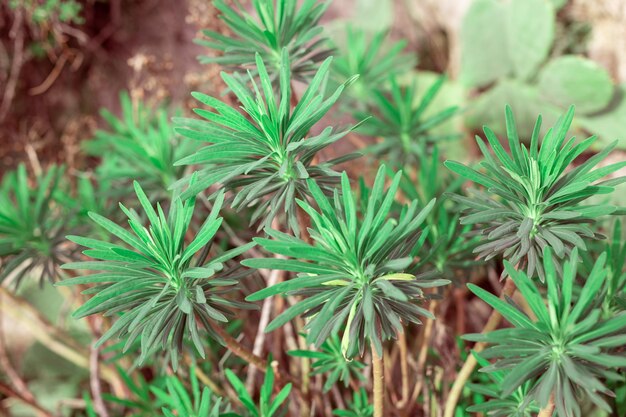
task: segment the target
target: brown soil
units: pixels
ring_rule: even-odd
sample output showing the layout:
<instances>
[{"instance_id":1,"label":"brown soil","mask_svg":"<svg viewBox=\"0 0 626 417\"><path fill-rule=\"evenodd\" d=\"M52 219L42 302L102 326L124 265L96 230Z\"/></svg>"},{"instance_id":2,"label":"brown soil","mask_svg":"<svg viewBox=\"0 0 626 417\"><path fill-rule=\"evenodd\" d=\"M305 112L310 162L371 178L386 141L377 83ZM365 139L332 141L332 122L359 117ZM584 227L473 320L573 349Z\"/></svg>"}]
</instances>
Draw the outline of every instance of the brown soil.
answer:
<instances>
[{"instance_id":1,"label":"brown soil","mask_svg":"<svg viewBox=\"0 0 626 417\"><path fill-rule=\"evenodd\" d=\"M0 122L0 173L10 168L36 154L42 162L72 163L77 142L91 136L94 128L101 122L97 111L103 106L115 112L119 110L118 93L126 89L152 100L161 102L166 99L179 104L188 94L190 82L206 81L201 73L208 73L208 69L197 63L196 56L203 52L201 47L192 42L198 32L194 23L188 16L195 1L145 0L112 0L108 2L85 2L85 24L75 27L83 33L78 37L64 35L63 46L54 48L53 55L34 59L27 48L39 34L24 25L19 29L25 32L23 61L12 102L4 120ZM0 77L0 97L4 94L9 79L8 63L15 50L15 39L10 36L16 16L7 6L0 6L0 38L4 46L0 50L0 66L7 70ZM57 78L45 89L46 80L55 69L61 67ZM215 12L209 7L203 7L204 16L215 22ZM189 74L200 73L190 80ZM68 59L61 58L67 52Z\"/></svg>"}]
</instances>

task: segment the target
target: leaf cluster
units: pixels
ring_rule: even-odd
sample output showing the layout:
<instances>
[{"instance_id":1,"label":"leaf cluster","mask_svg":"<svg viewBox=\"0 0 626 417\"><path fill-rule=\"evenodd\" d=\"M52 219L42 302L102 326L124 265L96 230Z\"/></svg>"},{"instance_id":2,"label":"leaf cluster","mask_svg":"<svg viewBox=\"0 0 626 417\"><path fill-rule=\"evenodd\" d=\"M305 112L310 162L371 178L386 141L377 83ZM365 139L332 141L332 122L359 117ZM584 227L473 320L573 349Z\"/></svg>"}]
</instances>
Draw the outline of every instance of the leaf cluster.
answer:
<instances>
[{"instance_id":1,"label":"leaf cluster","mask_svg":"<svg viewBox=\"0 0 626 417\"><path fill-rule=\"evenodd\" d=\"M193 365L190 369L191 395L188 391L179 378L174 375L168 376L165 380L165 390L154 386L151 390L161 404L164 417L236 417L236 414L229 412L229 407L225 403L221 397L217 397L205 386L202 390L194 371L195 367Z\"/></svg>"},{"instance_id":2,"label":"leaf cluster","mask_svg":"<svg viewBox=\"0 0 626 417\"><path fill-rule=\"evenodd\" d=\"M323 387L324 392L329 392L338 381L343 381L345 387L348 387L353 378L362 382L366 380L363 371L365 364L355 359L347 361L343 354L341 346L341 341L337 335L333 334L321 345L319 351L303 350L296 350L288 352L291 356L308 358L313 360L311 366L313 370L310 375L328 374Z\"/></svg>"},{"instance_id":3,"label":"leaf cluster","mask_svg":"<svg viewBox=\"0 0 626 417\"><path fill-rule=\"evenodd\" d=\"M369 404L367 392L362 387L359 390L353 393L353 400L348 403L348 409L337 409L333 410L333 415L340 417L372 417L374 413L373 405Z\"/></svg>"},{"instance_id":4,"label":"leaf cluster","mask_svg":"<svg viewBox=\"0 0 626 417\"><path fill-rule=\"evenodd\" d=\"M233 371L229 369L225 370L226 376L228 380L234 389L246 411L253 417L279 417L285 415L285 407L288 403L288 397L292 387L291 383L286 384L275 396L273 395L275 382L275 373L271 363L268 364L263 383L261 387L258 403L253 400L245 385L236 375Z\"/></svg>"},{"instance_id":5,"label":"leaf cluster","mask_svg":"<svg viewBox=\"0 0 626 417\"><path fill-rule=\"evenodd\" d=\"M622 213L616 206L592 202L584 204L590 197L607 194L614 190L614 186L624 181L625 177L603 179L626 166L626 162L619 162L596 168L610 153L616 143L604 149L573 168L567 170L597 139L592 137L578 143L572 138L567 140L567 133L574 115L573 107L559 119L556 125L540 139L541 117L538 118L528 147L521 142L510 107L506 107L506 118L509 153L502 145L493 131L485 126L484 131L493 154L480 137L475 138L485 159L480 165L484 172L453 161L446 161L446 166L456 173L478 185L485 187L485 191L471 190L470 197L456 196L452 197L468 208L460 222L479 226L486 243L474 248L479 257L487 260L501 255L511 263L525 269L530 276L538 275L542 281L545 277L541 259L545 247L551 247L556 256L561 259L570 254L574 247L586 251L585 239L596 239L600 237L591 227L599 216Z\"/></svg>"},{"instance_id":6,"label":"leaf cluster","mask_svg":"<svg viewBox=\"0 0 626 417\"><path fill-rule=\"evenodd\" d=\"M332 54L332 49L328 47L326 38L322 36L323 28L319 23L330 2L319 2L315 0L304 0L300 6L297 0L252 0L252 7L257 17L252 16L238 1L232 8L225 0L214 0L214 6L221 13L220 17L226 24L232 33L229 37L213 31L204 29L203 33L208 39L200 39L196 43L221 52L221 56L200 56L200 63L215 63L232 70L249 69L253 71L256 63L256 55L260 54L261 58L267 65L271 80L277 80L281 71L288 71L296 81L308 81L313 77L321 63ZM285 52L289 58L289 66L284 69L281 56Z\"/></svg>"},{"instance_id":7,"label":"leaf cluster","mask_svg":"<svg viewBox=\"0 0 626 417\"><path fill-rule=\"evenodd\" d=\"M5 174L0 185L0 283L10 275L17 288L29 274L38 274L40 285L46 280L54 281L57 275L57 267L74 256L72 250L65 245L65 234L78 227L72 220L72 210L63 204L64 199L61 180L64 173L64 167L51 166L43 173L35 178L31 186L26 169L22 163L16 170Z\"/></svg>"},{"instance_id":8,"label":"leaf cluster","mask_svg":"<svg viewBox=\"0 0 626 417\"><path fill-rule=\"evenodd\" d=\"M595 261L602 253L606 252L607 263L606 266L608 271L605 284L597 295L597 298L602 301L604 316L608 317L626 310L626 247L621 220L619 218L614 222L612 231L606 240L595 242L597 244L591 246L590 250L582 254L583 262L582 269L584 273L588 274L593 268Z\"/></svg>"},{"instance_id":9,"label":"leaf cluster","mask_svg":"<svg viewBox=\"0 0 626 417\"><path fill-rule=\"evenodd\" d=\"M251 90L239 79L227 74L221 74L224 80L240 102L243 114L214 98L198 93L193 94L196 99L215 110L194 109L205 120L179 119L177 131L184 136L209 143L195 153L179 160L176 165L198 164L205 167L198 172L198 181L186 190L182 196L189 197L217 183L227 190L237 191L231 205L237 209L255 205L252 222L262 219L259 227L269 227L273 219L281 213L286 213L288 226L298 232L295 198L304 198L308 193L307 180L313 179L324 188L328 189L339 180L339 174L332 169L333 165L351 158L347 156L324 162L316 162L315 157L319 152L345 135L347 131L334 132L331 126L316 135L309 135L309 131L330 110L350 80L336 89L330 96L325 97L323 86L327 80L331 57L325 61L294 108L290 107L292 91L287 51L283 49L280 79L280 91L277 95L272 87L270 76L260 55L256 54L256 63L260 80L258 84L250 75Z\"/></svg>"},{"instance_id":10,"label":"leaf cluster","mask_svg":"<svg viewBox=\"0 0 626 417\"><path fill-rule=\"evenodd\" d=\"M425 113L445 82L446 76L440 76L426 91L423 97L418 98L417 81L402 87L395 77L389 79L390 89L380 89L373 91L368 108L366 112L357 112L354 117L358 120L367 119L359 128L359 132L365 135L379 138L379 142L365 150L378 158L384 157L393 163L401 166L418 161L420 156L429 154L432 150L433 145L442 141L456 139L459 135L438 134L432 133L432 129L446 122L457 113L459 107L453 106L449 107L433 115L426 115ZM375 115L368 119L370 114Z\"/></svg>"},{"instance_id":11,"label":"leaf cluster","mask_svg":"<svg viewBox=\"0 0 626 417\"><path fill-rule=\"evenodd\" d=\"M491 399L485 402L468 407L467 411L473 413L482 413L491 417L533 417L537 415L540 410L534 401L528 401L529 393L532 385L530 381L523 384L507 396L503 396L501 392L501 387L506 375L505 370L494 370L486 374L490 381L486 383L485 382L468 384L468 386L474 393L483 395ZM479 365L484 368L490 366L490 363L476 352L472 352Z\"/></svg>"},{"instance_id":12,"label":"leaf cluster","mask_svg":"<svg viewBox=\"0 0 626 417\"><path fill-rule=\"evenodd\" d=\"M346 174L342 174L341 191L335 190L332 197L326 196L312 180L308 183L318 210L305 201L297 202L313 221L309 233L313 243L309 244L295 237L273 230L266 230L270 238L255 238L257 243L271 253L283 255L294 259L250 259L243 261L244 265L256 268L266 268L296 272L297 277L261 290L247 297L250 302L271 296L290 294L302 296L303 300L290 307L270 323L266 330L272 331L300 314L307 318L307 340L318 347L333 333L342 331L342 350L345 356L350 357L363 352L368 339L378 352L382 352L382 341L394 338L403 330L403 323L421 323L419 316L432 318L432 313L418 305L426 299L423 289L444 285L449 281L436 279L429 273L417 276L406 273L424 240L421 227L435 201L432 201L421 211L415 201L404 207L397 218L390 215L402 173L395 174L389 189L385 191L385 167L381 166L363 208L357 205Z\"/></svg>"},{"instance_id":13,"label":"leaf cluster","mask_svg":"<svg viewBox=\"0 0 626 417\"><path fill-rule=\"evenodd\" d=\"M203 339L199 333L202 328L215 340L221 340L212 329L212 322L227 322L233 315L232 309L249 308L246 304L224 297L247 272L228 266L226 262L249 249L254 244L248 244L209 258L210 244L222 222L219 214L224 194L219 194L212 210L190 243L185 244L185 237L191 226L195 204L194 196L184 201L179 197L172 200L167 217L158 203L155 211L140 185L135 181L135 192L149 224L147 228L137 213L120 204L120 208L128 218L130 231L95 213L90 213L91 219L119 240L120 244L76 236L68 236L71 241L88 248L83 254L98 261L84 261L63 265L64 269L97 271L101 272L61 281L60 285L96 284L83 292L93 296L73 314L78 318L101 313L110 316L121 315L111 328L99 339L98 346L115 336L126 338L124 350L128 349L136 339L140 337L142 354L139 363L159 348L168 351L175 368L185 339L190 339L198 353L204 358Z\"/></svg>"},{"instance_id":14,"label":"leaf cluster","mask_svg":"<svg viewBox=\"0 0 626 417\"><path fill-rule=\"evenodd\" d=\"M435 199L435 204L424 222L427 226L427 234L419 261L416 265L417 270L436 270L445 278L454 281L458 279L459 272L463 273L480 263L475 258L473 250L479 243L478 236L472 234L472 225L460 225L461 207L457 202L448 197L452 194L458 194L463 195L462 184L463 178L453 178L450 172L444 168L439 156L439 149L435 144L430 155L420 155L414 178L403 172L400 184L401 191L408 199L417 201L420 207L425 207L431 200Z\"/></svg>"},{"instance_id":15,"label":"leaf cluster","mask_svg":"<svg viewBox=\"0 0 626 417\"><path fill-rule=\"evenodd\" d=\"M600 255L579 293L575 292L579 261L577 248L573 249L570 258L563 263L562 280L558 277L551 250L548 246L543 256L544 268L547 287L547 306L537 285L526 273L514 269L511 263L505 261L505 267L529 308L528 314L511 299L502 300L473 284L469 284L470 290L504 316L513 327L496 330L487 334L467 335L467 339L484 342L492 345L481 353L485 359L497 358L495 364L482 369L486 372L505 370L506 374L501 383L502 396L508 396L529 381L532 387L525 399L526 404L534 399L541 407L545 407L552 395L559 416L581 416L581 399L583 395L608 412L611 408L602 395L613 395L604 381L619 380L620 376L614 369L626 366L626 356L617 350L626 343L626 314L622 313L603 319L601 305L596 296L604 284L608 273L606 266L606 254Z\"/></svg>"},{"instance_id":16,"label":"leaf cluster","mask_svg":"<svg viewBox=\"0 0 626 417\"><path fill-rule=\"evenodd\" d=\"M333 63L333 77L340 82L358 73L359 78L348 94L348 104L354 109L365 110L365 104L369 103L372 98L372 92L379 90L384 90L389 79L398 77L406 73L415 66L416 60L413 56L402 52L406 46L406 41L399 41L390 45L387 39L388 35L387 31L380 31L371 36L363 30L347 26L345 38L345 45L337 47L338 53Z\"/></svg>"},{"instance_id":17,"label":"leaf cluster","mask_svg":"<svg viewBox=\"0 0 626 417\"><path fill-rule=\"evenodd\" d=\"M168 187L184 176L184 167L173 165L176 161L196 150L199 143L176 135L168 113L164 107L153 110L141 101L133 103L128 93L124 92L119 95L122 112L120 119L107 110L102 110L101 115L109 126L109 130L98 130L93 139L83 143L87 154L103 158L97 173L98 180L109 184L112 197L119 199L124 197L132 192L132 180L139 181L152 200L169 197Z\"/></svg>"}]
</instances>

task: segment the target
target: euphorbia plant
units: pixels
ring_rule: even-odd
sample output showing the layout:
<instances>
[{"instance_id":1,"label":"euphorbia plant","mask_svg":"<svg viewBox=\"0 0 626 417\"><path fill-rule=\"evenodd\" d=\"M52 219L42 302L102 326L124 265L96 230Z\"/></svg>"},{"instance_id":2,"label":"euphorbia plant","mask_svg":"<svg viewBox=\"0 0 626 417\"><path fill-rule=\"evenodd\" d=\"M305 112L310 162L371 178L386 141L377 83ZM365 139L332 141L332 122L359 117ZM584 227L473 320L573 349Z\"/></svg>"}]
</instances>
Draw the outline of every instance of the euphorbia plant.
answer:
<instances>
[{"instance_id":1,"label":"euphorbia plant","mask_svg":"<svg viewBox=\"0 0 626 417\"><path fill-rule=\"evenodd\" d=\"M365 110L355 113L356 119L367 119L358 131L368 136L379 138L379 142L365 149L379 159L383 157L393 163L402 167L409 163L419 162L419 156L427 156L432 150L434 144L447 140L458 139L459 135L434 134L432 130L447 121L457 113L459 107L453 106L449 107L433 115L425 115L427 111L443 85L446 77L441 75L426 91L422 98L418 100L417 81L403 87L395 77L390 79L390 88L374 90L372 94L372 105Z\"/></svg>"},{"instance_id":2,"label":"euphorbia plant","mask_svg":"<svg viewBox=\"0 0 626 417\"><path fill-rule=\"evenodd\" d=\"M574 114L573 107L540 139L542 117L538 118L529 146L524 145L518 134L511 108L506 106L506 120L509 152L507 153L495 135L488 127L483 128L492 152L480 137L475 138L485 159L480 165L485 172L449 160L445 164L452 170L477 184L485 187L487 192L475 190L470 197L453 196L468 209L460 220L464 224L479 225L486 242L474 249L480 258L489 259L500 255L532 276L538 275L542 281L545 276L542 260L543 248L550 246L557 258L564 259L575 246L582 250L586 249L585 239L596 239L600 237L591 227L599 216L624 213L616 206L594 202L585 203L592 197L612 192L615 185L625 181L626 177L604 179L626 165L623 161L596 168L617 144L612 144L572 169L566 169L596 141L595 136L578 143L567 136Z\"/></svg>"},{"instance_id":3,"label":"euphorbia plant","mask_svg":"<svg viewBox=\"0 0 626 417\"><path fill-rule=\"evenodd\" d=\"M597 138L592 137L579 143L566 137L575 112L572 106L540 140L541 116L537 121L528 146L520 140L511 109L506 107L506 120L509 152L506 151L493 132L486 126L484 130L493 154L481 138L477 137L477 142L485 159L481 164L483 171L447 160L446 165L453 171L481 186L486 190L475 190L467 197L453 195L455 199L467 208L461 223L477 225L486 242L474 249L480 258L489 259L501 256L518 270L523 271L530 277L546 281L543 255L546 250L560 260L587 248L585 240L594 240L602 237L594 227L598 217L611 214L621 214L624 210L610 204L595 202L581 204L592 197L612 192L615 185L622 183L626 178L603 179L626 166L626 162L619 162L595 168L614 149L615 143L578 165L568 169ZM477 362L473 356L464 365L452 389L446 405L446 417L451 417L463 385ZM495 310L486 326L486 330L493 330L500 320L500 312ZM503 290L503 297L510 297L515 290L515 282L508 279ZM554 273L561 275L564 269L559 262L554 262ZM503 278L512 271L510 267L501 272Z\"/></svg>"},{"instance_id":4,"label":"euphorbia plant","mask_svg":"<svg viewBox=\"0 0 626 417\"><path fill-rule=\"evenodd\" d=\"M194 215L195 197L183 200L178 196L173 198L167 216L158 203L156 211L139 184L135 182L134 187L139 202L148 221L148 228L136 212L119 205L128 219L130 231L95 213L89 213L92 220L115 236L115 243L70 235L69 240L88 248L83 254L97 260L65 264L64 269L97 271L101 272L65 280L60 285L97 284L86 292L94 295L73 314L77 318L99 313L113 316L123 313L99 341L99 345L115 336L124 337L126 350L138 337L141 341L141 362L156 351L165 350L170 356L175 369L187 339L191 341L200 357L204 357L204 345L199 329L208 332L214 340L222 340L217 323L226 323L233 314L233 309L250 308L249 305L224 297L225 291L231 289L246 272L228 265L228 261L249 249L253 244L244 245L211 257L210 244L222 222L219 213L224 197L223 193L218 195L212 210L190 243L185 243L185 237L189 230Z\"/></svg>"},{"instance_id":5,"label":"euphorbia plant","mask_svg":"<svg viewBox=\"0 0 626 417\"><path fill-rule=\"evenodd\" d=\"M177 165L201 165L205 167L197 173L199 179L184 192L184 196L192 196L218 183L227 189L238 192L231 205L238 209L255 205L252 222L262 219L259 228L270 226L273 219L281 213L286 213L288 226L295 231L299 230L296 214L295 198L301 198L308 194L307 179L313 179L327 190L339 181L339 174L331 168L338 163L350 159L350 155L323 162L314 161L317 153L347 134L349 130L334 132L331 126L316 135L309 135L309 131L327 113L337 100L350 79L340 86L327 98L322 88L328 77L331 57L324 61L295 107L291 107L292 91L288 51L282 50L278 94L273 88L270 76L260 54L255 55L259 82L250 77L251 90L239 79L227 74L221 76L241 103L243 114L215 98L197 93L193 94L196 99L215 110L196 109L195 112L206 120L177 119L177 132L190 138L207 142L207 146L178 161Z\"/></svg>"},{"instance_id":6,"label":"euphorbia plant","mask_svg":"<svg viewBox=\"0 0 626 417\"><path fill-rule=\"evenodd\" d=\"M502 300L477 286L470 284L470 289L504 316L514 326L485 334L467 335L467 339L489 343L490 347L481 353L484 358L498 358L494 364L484 368L484 372L507 370L500 386L503 396L508 396L523 385L529 383L524 403L534 400L545 409L552 400L560 417L581 416L580 400L585 397L607 411L612 411L603 395L614 395L606 385L606 381L619 380L619 375L614 368L626 367L626 357L620 350L626 343L626 314L622 313L607 319L602 318L602 299L597 297L606 281L606 254L602 254L597 260L592 270L584 278L584 284L578 289L576 283L579 260L578 249L574 247L568 260L562 264L562 274L557 274L551 248L545 247L543 259L547 292L547 306L538 285L525 273L516 269L505 260L505 268L528 306L529 312L525 312L512 299Z\"/></svg>"},{"instance_id":7,"label":"euphorbia plant","mask_svg":"<svg viewBox=\"0 0 626 417\"><path fill-rule=\"evenodd\" d=\"M15 287L18 287L28 274L35 273L39 275L39 281L42 286L45 280L54 281L57 276L57 267L74 256L72 251L67 251L64 246L66 234L78 225L73 220L73 211L63 204L63 192L60 182L65 168L53 166L35 179L34 186L30 186L25 165L21 164L16 171L6 173L0 186L0 255L2 262L0 273L0 284L11 274Z\"/></svg>"},{"instance_id":8,"label":"euphorbia plant","mask_svg":"<svg viewBox=\"0 0 626 417\"><path fill-rule=\"evenodd\" d=\"M333 334L321 345L319 351L303 350L296 350L288 352L291 356L308 358L313 359L311 366L313 370L310 375L328 374L326 381L323 387L324 392L330 391L335 384L340 381L347 387L352 380L365 381L365 377L362 373L365 364L356 359L346 360L342 350L341 341L337 334Z\"/></svg>"},{"instance_id":9,"label":"euphorbia plant","mask_svg":"<svg viewBox=\"0 0 626 417\"><path fill-rule=\"evenodd\" d=\"M443 277L453 279L459 275L464 276L473 267L480 263L472 252L479 243L480 237L471 234L472 225L461 224L459 220L461 216L460 212L459 203L451 199L450 195L463 193L462 187L463 178L454 178L453 174L441 164L439 148L435 145L429 154L422 154L417 157L418 163L418 168L413 179L404 170L400 184L400 189L409 200L416 200L420 206L425 207L431 200L436 199L435 204L426 219L428 234L425 241L426 250L416 266L423 270L433 269L438 271Z\"/></svg>"},{"instance_id":10,"label":"euphorbia plant","mask_svg":"<svg viewBox=\"0 0 626 417\"><path fill-rule=\"evenodd\" d=\"M191 384L191 396L187 391L184 385L178 377L174 375L170 375L165 378L165 385L164 389L155 387L151 390L157 400L162 403L161 409L165 417L224 417L226 416L237 417L236 414L228 412L229 408L220 397L216 397L207 387L201 388L200 384L194 372L195 367L191 366L189 377Z\"/></svg>"},{"instance_id":11,"label":"euphorbia plant","mask_svg":"<svg viewBox=\"0 0 626 417\"><path fill-rule=\"evenodd\" d=\"M274 230L266 230L271 239L257 237L256 242L270 252L288 257L293 259L252 259L243 261L244 265L257 268L268 268L296 272L298 277L262 290L248 297L249 302L272 296L288 294L305 297L277 317L265 330L272 331L299 315L307 317L306 329L308 342L320 346L333 332L342 331L342 351L347 358L364 352L366 345L371 345L374 373L374 398L375 416L382 416L383 396L381 357L383 352L382 342L397 337L406 323L421 323L420 317L432 318L432 314L419 305L427 298L422 289L444 285L449 281L432 278L432 274L416 275L408 272L423 243L425 235L421 227L434 202L419 210L416 200L404 207L396 218L391 212L402 173L395 174L388 191L384 191L385 171L384 165L379 170L372 189L361 199L355 199L346 173L342 175L341 190L335 190L333 196L326 196L315 182L309 181L311 193L317 205L317 210L307 201L299 200L298 204L311 218L310 236L313 244Z\"/></svg>"},{"instance_id":12,"label":"euphorbia plant","mask_svg":"<svg viewBox=\"0 0 626 417\"><path fill-rule=\"evenodd\" d=\"M348 94L347 104L351 107L349 111L363 110L372 98L372 92L384 89L391 77L403 75L414 67L416 63L415 57L404 52L407 41L399 41L392 44L388 41L388 33L384 31L378 32L370 36L365 30L348 27L345 34L345 44L337 48L339 52L332 69L333 74L338 83L358 73L360 77Z\"/></svg>"},{"instance_id":13,"label":"euphorbia plant","mask_svg":"<svg viewBox=\"0 0 626 417\"><path fill-rule=\"evenodd\" d=\"M226 376L246 410L250 416L257 417L278 417L285 414L285 406L288 401L288 397L292 387L291 383L286 385L274 396L273 394L275 382L275 375L272 366L268 366L260 392L260 398L257 404L250 395L243 382L230 370L226 370Z\"/></svg>"},{"instance_id":14,"label":"euphorbia plant","mask_svg":"<svg viewBox=\"0 0 626 417\"><path fill-rule=\"evenodd\" d=\"M490 369L487 375L492 382L488 384L484 382L469 384L469 388L475 393L486 396L489 400L469 407L467 411L474 413L482 413L494 417L535 417L540 410L533 399L529 400L529 392L532 387L531 380L524 383L507 395L502 393L502 384L506 375L505 370L499 369ZM488 360L476 353L472 352L481 367L488 367L490 364Z\"/></svg>"},{"instance_id":15,"label":"euphorbia plant","mask_svg":"<svg viewBox=\"0 0 626 417\"><path fill-rule=\"evenodd\" d=\"M227 25L232 32L232 36L226 36L216 32L207 30L202 32L211 40L199 39L197 43L219 51L224 55L213 57L201 56L200 63L216 63L231 69L248 69L255 73L256 55L260 54L262 59L269 67L269 73L272 80L277 80L281 71L287 70L295 80L309 81L323 61L332 54L332 49L327 44L326 38L322 36L323 26L319 25L319 21L330 3L313 0L306 0L299 6L297 0L253 0L252 4L257 17L252 16L239 4L234 8L226 4L225 0L215 0L214 5L221 13L220 17ZM281 57L285 50L289 58L289 67L285 69Z\"/></svg>"},{"instance_id":16,"label":"euphorbia plant","mask_svg":"<svg viewBox=\"0 0 626 417\"><path fill-rule=\"evenodd\" d=\"M106 182L110 187L110 193L113 198L123 198L132 193L132 181L139 181L152 202L169 197L168 187L184 176L184 166L175 166L174 162L198 149L199 145L196 141L176 135L168 113L164 107L152 109L140 101L133 101L128 93L124 92L119 95L122 115L119 119L110 112L105 110L100 113L107 122L109 129L96 131L94 139L82 142L83 147L88 155L103 158L97 170L98 182Z\"/></svg>"}]
</instances>

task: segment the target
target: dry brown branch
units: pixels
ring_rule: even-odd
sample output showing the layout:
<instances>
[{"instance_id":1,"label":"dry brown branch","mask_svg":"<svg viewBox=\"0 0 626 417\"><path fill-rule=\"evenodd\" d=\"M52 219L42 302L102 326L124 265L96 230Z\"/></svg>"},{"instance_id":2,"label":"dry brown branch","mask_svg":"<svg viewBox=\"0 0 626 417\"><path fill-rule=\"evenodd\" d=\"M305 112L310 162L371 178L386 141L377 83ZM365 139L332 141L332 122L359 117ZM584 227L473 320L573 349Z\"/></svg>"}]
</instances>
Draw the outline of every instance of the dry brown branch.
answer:
<instances>
[{"instance_id":1,"label":"dry brown branch","mask_svg":"<svg viewBox=\"0 0 626 417\"><path fill-rule=\"evenodd\" d=\"M34 409L38 414L44 417L56 417L52 413L44 408L38 403L33 399L27 398L22 395L18 392L13 389L9 386L1 382L0 383L0 392L10 398L15 398L20 401Z\"/></svg>"},{"instance_id":2,"label":"dry brown branch","mask_svg":"<svg viewBox=\"0 0 626 417\"><path fill-rule=\"evenodd\" d=\"M100 417L109 417L108 411L102 396L102 387L100 379L99 354L99 349L93 345L90 350L90 359L89 363L90 373L90 386L93 400L94 408Z\"/></svg>"},{"instance_id":3,"label":"dry brown branch","mask_svg":"<svg viewBox=\"0 0 626 417\"><path fill-rule=\"evenodd\" d=\"M16 8L15 13L14 20L12 28L9 34L9 37L14 40L13 57L11 61L11 66L8 80L5 89L1 105L0 106L0 122L4 121L8 113L15 95L15 92L21 69L23 65L24 39L23 12L21 8Z\"/></svg>"}]
</instances>

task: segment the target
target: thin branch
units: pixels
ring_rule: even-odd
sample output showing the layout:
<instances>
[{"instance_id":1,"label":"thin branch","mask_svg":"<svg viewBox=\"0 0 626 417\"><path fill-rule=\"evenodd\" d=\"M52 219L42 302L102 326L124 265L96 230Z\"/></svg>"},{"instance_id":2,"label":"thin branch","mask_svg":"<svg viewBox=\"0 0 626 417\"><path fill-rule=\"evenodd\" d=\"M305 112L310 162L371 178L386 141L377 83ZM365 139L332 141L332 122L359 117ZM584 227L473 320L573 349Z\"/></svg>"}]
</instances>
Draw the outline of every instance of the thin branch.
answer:
<instances>
[{"instance_id":1,"label":"thin branch","mask_svg":"<svg viewBox=\"0 0 626 417\"><path fill-rule=\"evenodd\" d=\"M231 353L246 361L250 366L256 366L260 371L267 372L267 363L261 358L253 354L249 349L245 347L220 326L218 323L211 321L210 323L213 329L222 340ZM295 392L299 398L302 398L300 382L295 380L287 373L280 369L275 375L276 379L279 384L286 383L291 383Z\"/></svg>"},{"instance_id":2,"label":"thin branch","mask_svg":"<svg viewBox=\"0 0 626 417\"><path fill-rule=\"evenodd\" d=\"M204 384L209 387L213 393L219 396L223 396L225 395L224 391L197 366L194 368L194 372L197 378Z\"/></svg>"},{"instance_id":3,"label":"thin branch","mask_svg":"<svg viewBox=\"0 0 626 417\"><path fill-rule=\"evenodd\" d=\"M14 97L18 79L23 64L24 34L24 30L22 26L23 22L23 11L21 7L18 7L15 11L15 16L12 28L9 34L10 37L14 39L14 43L13 56L8 80L0 107L0 122L4 121L7 115Z\"/></svg>"},{"instance_id":4,"label":"thin branch","mask_svg":"<svg viewBox=\"0 0 626 417\"><path fill-rule=\"evenodd\" d=\"M456 406L466 382L468 381L477 363L475 356L470 354L467 358L456 379L451 389L445 404L444 417L453 417L455 412ZM495 330L501 322L502 316L497 310L493 310L487 322L482 331L483 334ZM506 279L502 292L501 298L507 297L511 297L515 291L516 287L514 282L510 277ZM486 344L482 342L475 344L473 351L480 352L485 349Z\"/></svg>"},{"instance_id":5,"label":"thin branch","mask_svg":"<svg viewBox=\"0 0 626 417\"><path fill-rule=\"evenodd\" d=\"M266 371L267 365L264 360L242 345L218 324L210 321L212 328L220 337L224 342L227 348L234 354L247 362L251 365L255 366L264 372Z\"/></svg>"},{"instance_id":6,"label":"thin branch","mask_svg":"<svg viewBox=\"0 0 626 417\"><path fill-rule=\"evenodd\" d=\"M34 409L41 415L47 417L56 417L52 413L44 408L34 399L28 398L19 393L9 386L0 381L0 392L8 397L15 398Z\"/></svg>"},{"instance_id":7,"label":"thin branch","mask_svg":"<svg viewBox=\"0 0 626 417\"><path fill-rule=\"evenodd\" d=\"M17 391L19 393L25 398L34 400L34 396L28 387L25 381L21 378L11 362L6 348L5 337L4 339L5 330L0 328L0 365L14 387ZM0 325L4 323L0 320Z\"/></svg>"},{"instance_id":8,"label":"thin branch","mask_svg":"<svg viewBox=\"0 0 626 417\"><path fill-rule=\"evenodd\" d=\"M99 349L93 345L90 351L90 386L92 394L94 407L100 417L109 417L108 411L102 397L102 388L99 373L99 368L98 364L99 358Z\"/></svg>"},{"instance_id":9,"label":"thin branch","mask_svg":"<svg viewBox=\"0 0 626 417\"><path fill-rule=\"evenodd\" d=\"M411 403L414 403L422 390L422 387L424 383L425 375L425 366L428 355L428 349L430 346L430 342L434 325L434 319L427 319L424 329L421 348L418 354L417 363L417 380L409 402L401 405L406 406ZM434 314L438 305L437 299L430 304L429 311Z\"/></svg>"},{"instance_id":10,"label":"thin branch","mask_svg":"<svg viewBox=\"0 0 626 417\"><path fill-rule=\"evenodd\" d=\"M341 409L345 409L346 407L344 400L336 384L334 384L331 388L331 392L335 401L336 404L336 408Z\"/></svg>"},{"instance_id":11,"label":"thin branch","mask_svg":"<svg viewBox=\"0 0 626 417\"><path fill-rule=\"evenodd\" d=\"M401 379L401 398L396 404L396 409L403 409L407 403L409 399L409 388L408 365L408 356L406 334L406 330L399 334L399 338L397 343L399 348L400 361ZM427 345L426 339L423 344Z\"/></svg>"},{"instance_id":12,"label":"thin branch","mask_svg":"<svg viewBox=\"0 0 626 417\"><path fill-rule=\"evenodd\" d=\"M263 302L259 323L252 352L255 356L261 356L262 354L266 335L265 330L269 324L270 316L273 306L274 297L268 297ZM272 270L267 281L266 287L270 287L278 283L282 275L282 271L278 270ZM248 370L246 385L250 391L257 371L257 367L251 364Z\"/></svg>"},{"instance_id":13,"label":"thin branch","mask_svg":"<svg viewBox=\"0 0 626 417\"><path fill-rule=\"evenodd\" d=\"M42 94L46 92L54 83L61 73L67 61L68 57L65 50L57 60L56 60L54 68L52 70L41 84L35 87L29 88L29 94L33 96Z\"/></svg>"},{"instance_id":14,"label":"thin branch","mask_svg":"<svg viewBox=\"0 0 626 417\"><path fill-rule=\"evenodd\" d=\"M26 301L14 295L5 288L0 285L0 298L3 300L0 303L0 309L7 314L24 325L35 338L39 342L48 349L79 367L85 369L89 369L89 365L88 352L78 345L71 336L56 327L45 318ZM116 376L114 371L109 368L100 365L103 378L111 383L116 383Z\"/></svg>"}]
</instances>

